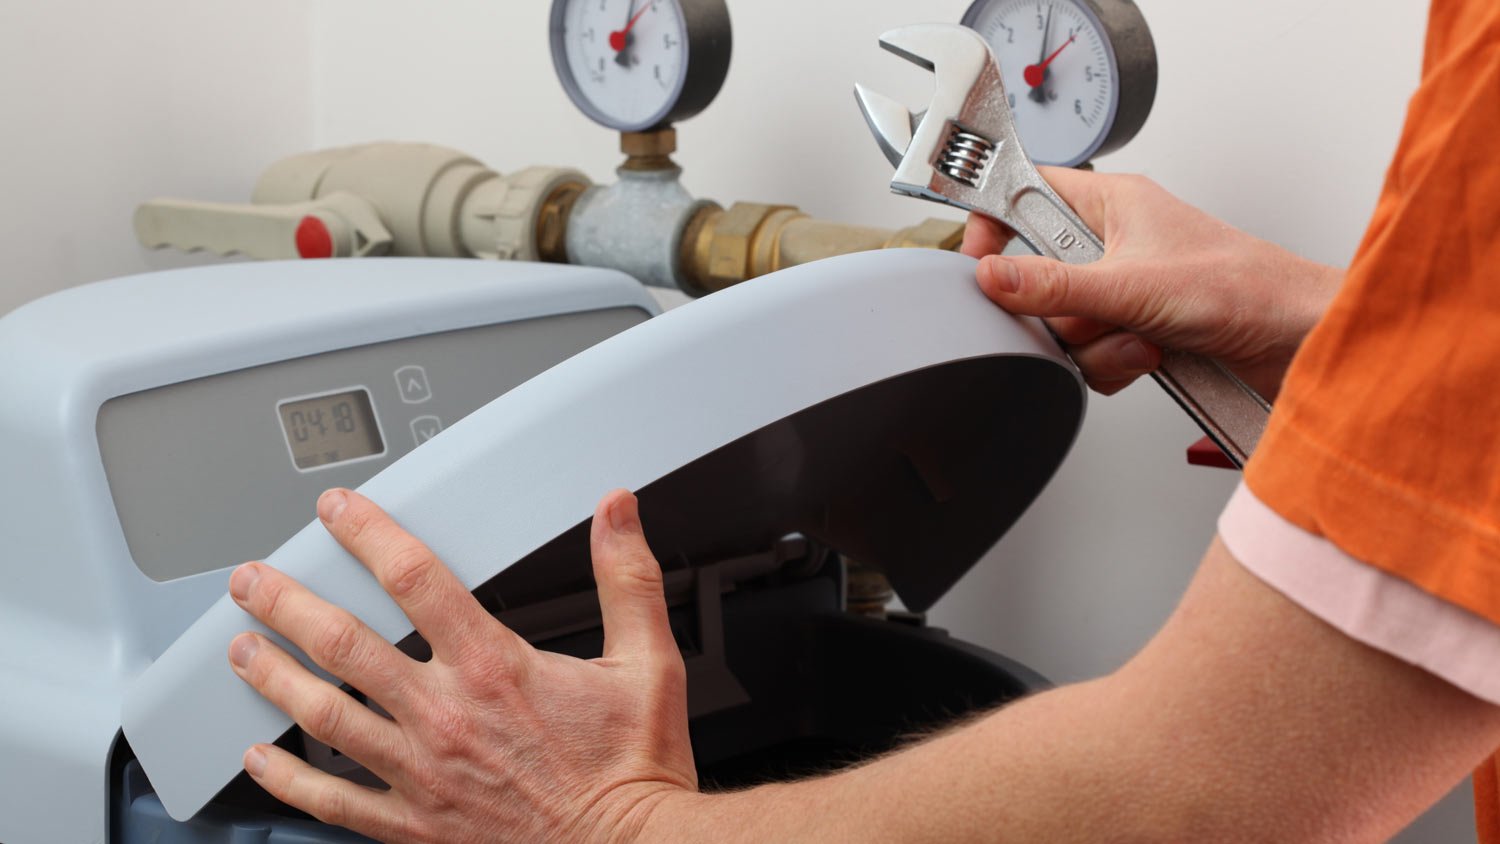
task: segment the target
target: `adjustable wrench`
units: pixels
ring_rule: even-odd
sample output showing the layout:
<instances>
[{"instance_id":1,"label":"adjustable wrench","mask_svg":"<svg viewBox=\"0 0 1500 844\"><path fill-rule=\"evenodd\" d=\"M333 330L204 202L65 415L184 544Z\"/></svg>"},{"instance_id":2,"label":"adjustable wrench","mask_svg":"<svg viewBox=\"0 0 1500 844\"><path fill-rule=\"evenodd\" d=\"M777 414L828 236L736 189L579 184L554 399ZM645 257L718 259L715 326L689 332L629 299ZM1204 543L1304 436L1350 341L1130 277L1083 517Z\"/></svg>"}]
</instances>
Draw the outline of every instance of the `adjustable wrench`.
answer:
<instances>
[{"instance_id":1,"label":"adjustable wrench","mask_svg":"<svg viewBox=\"0 0 1500 844\"><path fill-rule=\"evenodd\" d=\"M894 30L881 36L880 46L934 73L937 85L928 109L918 115L888 97L856 83L855 96L878 145L896 169L890 188L895 192L934 201L992 217L1007 226L1036 253L1072 264L1095 262L1105 254L1101 240L1043 179L1020 145L1006 98L1000 69L986 41L976 32L960 25L920 24ZM1216 361L1197 355L1166 350L1154 377L1237 466L1243 466L1263 432L1271 407L1260 395Z\"/></svg>"}]
</instances>

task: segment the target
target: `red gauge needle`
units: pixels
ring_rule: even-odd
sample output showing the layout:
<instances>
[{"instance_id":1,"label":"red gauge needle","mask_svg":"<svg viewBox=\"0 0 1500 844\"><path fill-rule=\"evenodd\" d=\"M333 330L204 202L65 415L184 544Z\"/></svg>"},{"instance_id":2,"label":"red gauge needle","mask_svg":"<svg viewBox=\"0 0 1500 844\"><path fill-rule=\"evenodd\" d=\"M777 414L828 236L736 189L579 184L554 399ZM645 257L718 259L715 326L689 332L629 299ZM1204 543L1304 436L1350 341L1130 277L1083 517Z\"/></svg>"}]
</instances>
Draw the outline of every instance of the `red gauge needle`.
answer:
<instances>
[{"instance_id":1,"label":"red gauge needle","mask_svg":"<svg viewBox=\"0 0 1500 844\"><path fill-rule=\"evenodd\" d=\"M633 27L646 12L652 7L648 2L644 7L631 18L622 30L610 32L608 39L610 48L618 52L623 51L628 45L627 37Z\"/></svg>"},{"instance_id":2,"label":"red gauge needle","mask_svg":"<svg viewBox=\"0 0 1500 844\"><path fill-rule=\"evenodd\" d=\"M1024 80L1026 84L1034 88L1041 86L1045 78L1045 70L1064 49L1076 40L1076 33L1068 39L1039 64L1027 66L1024 70Z\"/></svg>"}]
</instances>

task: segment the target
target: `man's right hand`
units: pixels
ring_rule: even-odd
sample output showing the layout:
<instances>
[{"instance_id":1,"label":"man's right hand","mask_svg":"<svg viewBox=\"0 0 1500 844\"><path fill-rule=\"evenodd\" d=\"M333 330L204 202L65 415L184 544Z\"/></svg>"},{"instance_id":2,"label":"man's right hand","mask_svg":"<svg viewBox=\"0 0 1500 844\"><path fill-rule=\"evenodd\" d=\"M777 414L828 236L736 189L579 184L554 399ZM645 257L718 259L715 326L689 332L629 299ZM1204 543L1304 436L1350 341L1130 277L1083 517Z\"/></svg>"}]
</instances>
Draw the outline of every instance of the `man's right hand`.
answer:
<instances>
[{"instance_id":1,"label":"man's right hand","mask_svg":"<svg viewBox=\"0 0 1500 844\"><path fill-rule=\"evenodd\" d=\"M971 214L961 251L982 260L976 276L984 294L1008 312L1044 317L1095 390L1111 395L1159 366L1163 347L1205 355L1220 360L1269 400L1274 399L1292 357L1337 290L1344 271L1304 259L1266 241L1248 235L1184 203L1145 177L1101 174L1043 167L1043 176L1105 242L1105 256L1094 264L1070 265L1042 257L1013 257L997 255L1013 234L991 218Z\"/></svg>"}]
</instances>

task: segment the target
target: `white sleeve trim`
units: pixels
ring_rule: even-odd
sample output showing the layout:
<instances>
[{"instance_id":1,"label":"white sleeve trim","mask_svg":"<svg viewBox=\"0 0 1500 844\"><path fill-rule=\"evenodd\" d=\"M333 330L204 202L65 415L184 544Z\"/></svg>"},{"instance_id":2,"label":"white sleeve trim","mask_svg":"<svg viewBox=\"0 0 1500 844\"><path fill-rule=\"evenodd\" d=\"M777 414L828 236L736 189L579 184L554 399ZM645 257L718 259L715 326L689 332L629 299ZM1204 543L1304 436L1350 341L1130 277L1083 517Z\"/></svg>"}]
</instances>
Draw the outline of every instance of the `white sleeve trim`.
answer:
<instances>
[{"instance_id":1,"label":"white sleeve trim","mask_svg":"<svg viewBox=\"0 0 1500 844\"><path fill-rule=\"evenodd\" d=\"M1292 524L1259 500L1242 481L1219 519L1219 534L1229 551L1246 569L1310 613L1354 639L1417 666L1490 703L1500 704L1500 626L1351 556L1326 539Z\"/></svg>"}]
</instances>

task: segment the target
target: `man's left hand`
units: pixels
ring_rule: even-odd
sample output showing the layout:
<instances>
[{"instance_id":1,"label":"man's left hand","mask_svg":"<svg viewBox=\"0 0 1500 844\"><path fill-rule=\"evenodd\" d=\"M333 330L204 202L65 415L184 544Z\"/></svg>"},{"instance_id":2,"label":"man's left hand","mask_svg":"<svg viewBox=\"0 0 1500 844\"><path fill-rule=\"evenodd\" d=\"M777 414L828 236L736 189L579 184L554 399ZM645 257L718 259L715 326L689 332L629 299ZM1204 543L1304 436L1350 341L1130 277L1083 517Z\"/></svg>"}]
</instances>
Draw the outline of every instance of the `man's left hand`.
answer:
<instances>
[{"instance_id":1,"label":"man's left hand","mask_svg":"<svg viewBox=\"0 0 1500 844\"><path fill-rule=\"evenodd\" d=\"M307 734L340 750L390 785L389 790L370 789L316 769L274 745L253 745L244 756L245 770L273 796L318 818L382 840L461 842L507 840L627 840L641 830L654 807L670 797L696 791L696 777L687 730L684 665L669 628L660 568L645 541L634 496L620 490L604 497L593 517L591 545L605 632L603 656L587 661L536 650L488 614L433 553L368 499L345 490L330 490L319 499L318 514L332 536L371 571L433 649L430 662L412 660L347 612L330 604L264 563L247 563L232 574L229 591L240 606L303 650L317 664L362 692L389 714L389 718L313 674L269 639L249 632L234 638L228 654L237 674L294 719Z\"/></svg>"}]
</instances>

